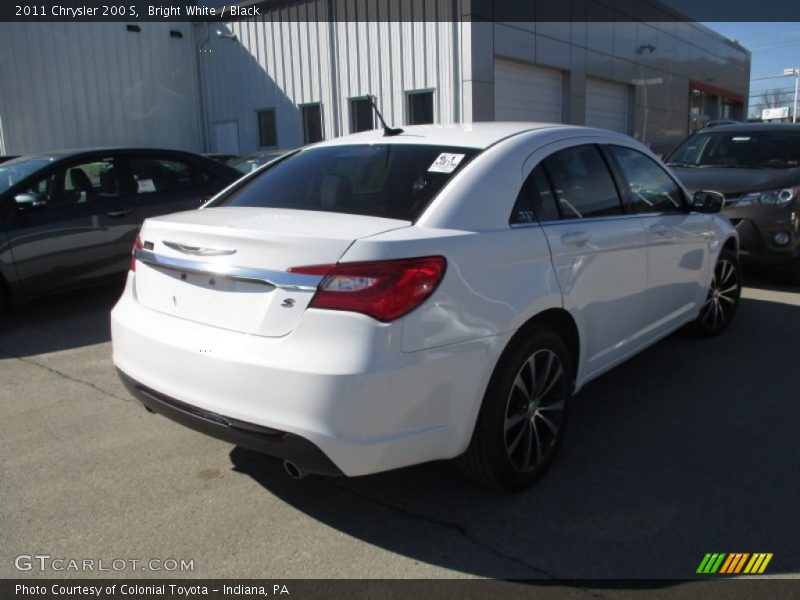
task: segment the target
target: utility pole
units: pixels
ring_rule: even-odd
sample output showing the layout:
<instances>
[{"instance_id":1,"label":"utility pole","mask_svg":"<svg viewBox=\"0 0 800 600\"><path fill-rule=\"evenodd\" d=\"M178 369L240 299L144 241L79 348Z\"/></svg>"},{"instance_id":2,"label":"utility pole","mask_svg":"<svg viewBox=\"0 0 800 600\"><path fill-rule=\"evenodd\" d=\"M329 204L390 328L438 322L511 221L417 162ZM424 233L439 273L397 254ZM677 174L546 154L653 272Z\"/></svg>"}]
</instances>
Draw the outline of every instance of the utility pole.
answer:
<instances>
[{"instance_id":1,"label":"utility pole","mask_svg":"<svg viewBox=\"0 0 800 600\"><path fill-rule=\"evenodd\" d=\"M800 83L800 68L788 68L783 71L784 76L795 76L795 83L794 100L792 118L792 122L797 123L798 92L798 88Z\"/></svg>"}]
</instances>

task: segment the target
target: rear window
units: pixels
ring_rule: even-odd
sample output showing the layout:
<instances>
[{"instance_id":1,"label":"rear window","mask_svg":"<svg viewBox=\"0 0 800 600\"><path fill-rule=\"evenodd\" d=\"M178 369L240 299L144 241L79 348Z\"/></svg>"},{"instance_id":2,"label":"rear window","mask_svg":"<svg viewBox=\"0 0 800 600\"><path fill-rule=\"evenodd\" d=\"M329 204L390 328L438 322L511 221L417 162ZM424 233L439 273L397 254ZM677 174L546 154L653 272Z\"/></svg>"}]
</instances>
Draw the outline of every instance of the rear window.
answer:
<instances>
[{"instance_id":1,"label":"rear window","mask_svg":"<svg viewBox=\"0 0 800 600\"><path fill-rule=\"evenodd\" d=\"M230 206L280 208L355 214L415 221L449 180L479 153L478 149L404 144L373 144L320 147L308 149L277 163L235 190L214 202L211 206Z\"/></svg>"}]
</instances>

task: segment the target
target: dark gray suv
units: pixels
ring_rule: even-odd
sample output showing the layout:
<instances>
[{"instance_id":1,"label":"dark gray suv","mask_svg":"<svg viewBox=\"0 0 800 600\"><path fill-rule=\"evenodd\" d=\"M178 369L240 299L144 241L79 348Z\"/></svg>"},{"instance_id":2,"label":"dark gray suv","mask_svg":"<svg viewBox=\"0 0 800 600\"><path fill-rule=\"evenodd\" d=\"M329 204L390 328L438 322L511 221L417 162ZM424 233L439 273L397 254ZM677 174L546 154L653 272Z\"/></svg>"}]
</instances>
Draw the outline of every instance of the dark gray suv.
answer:
<instances>
[{"instance_id":1,"label":"dark gray suv","mask_svg":"<svg viewBox=\"0 0 800 600\"><path fill-rule=\"evenodd\" d=\"M713 190L723 193L726 199L724 213L729 217L739 233L742 259L791 266L800 276L800 201L797 196L800 183L800 125L788 124L741 124L720 126L700 131L691 136L667 157L666 161L690 192L701 190Z\"/></svg>"},{"instance_id":2,"label":"dark gray suv","mask_svg":"<svg viewBox=\"0 0 800 600\"><path fill-rule=\"evenodd\" d=\"M202 202L240 177L241 173L221 163L190 153L172 150L129 148L113 148L28 155L0 164L0 305L25 301L39 296L88 286L123 277L128 270L132 245L143 220L150 217L199 207Z\"/></svg>"}]
</instances>

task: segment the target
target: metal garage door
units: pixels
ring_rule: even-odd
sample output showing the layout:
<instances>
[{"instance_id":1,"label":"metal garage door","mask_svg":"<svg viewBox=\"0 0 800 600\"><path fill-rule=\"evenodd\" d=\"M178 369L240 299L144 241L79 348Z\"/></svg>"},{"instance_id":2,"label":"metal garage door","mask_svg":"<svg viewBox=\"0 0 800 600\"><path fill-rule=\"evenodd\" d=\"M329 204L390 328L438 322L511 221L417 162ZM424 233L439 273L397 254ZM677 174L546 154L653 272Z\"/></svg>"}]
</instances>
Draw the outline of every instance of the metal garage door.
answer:
<instances>
[{"instance_id":1,"label":"metal garage door","mask_svg":"<svg viewBox=\"0 0 800 600\"><path fill-rule=\"evenodd\" d=\"M629 87L625 85L598 79L587 78L586 87L586 116L585 121L587 126L602 128L628 134L628 121Z\"/></svg>"},{"instance_id":2,"label":"metal garage door","mask_svg":"<svg viewBox=\"0 0 800 600\"><path fill-rule=\"evenodd\" d=\"M518 63L512 61L496 58L494 62L494 91L495 121L530 121L561 122L562 104L562 73L556 70Z\"/></svg>"}]
</instances>

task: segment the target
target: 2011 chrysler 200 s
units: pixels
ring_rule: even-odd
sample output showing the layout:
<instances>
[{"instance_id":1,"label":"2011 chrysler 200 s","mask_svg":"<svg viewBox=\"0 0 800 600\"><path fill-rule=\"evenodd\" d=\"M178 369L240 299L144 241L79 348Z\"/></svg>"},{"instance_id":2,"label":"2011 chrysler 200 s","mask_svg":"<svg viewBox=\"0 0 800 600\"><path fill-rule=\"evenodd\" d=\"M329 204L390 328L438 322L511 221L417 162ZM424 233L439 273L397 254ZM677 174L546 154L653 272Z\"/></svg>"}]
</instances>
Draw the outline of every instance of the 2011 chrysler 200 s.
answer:
<instances>
[{"instance_id":1,"label":"2011 chrysler 200 s","mask_svg":"<svg viewBox=\"0 0 800 600\"><path fill-rule=\"evenodd\" d=\"M457 457L464 472L480 482L507 490L532 484L552 460L562 440L570 396L585 383L689 322L701 333L716 334L728 326L739 302L740 280L736 233L721 211L722 195L699 191L692 199L646 148L625 136L595 129L547 124L496 123L447 127L429 126L355 134L293 152L224 190L201 209L146 220L137 241L124 294L112 313L113 359L126 385L146 407L202 432L283 459L290 474L368 474L437 459Z\"/></svg>"}]
</instances>

